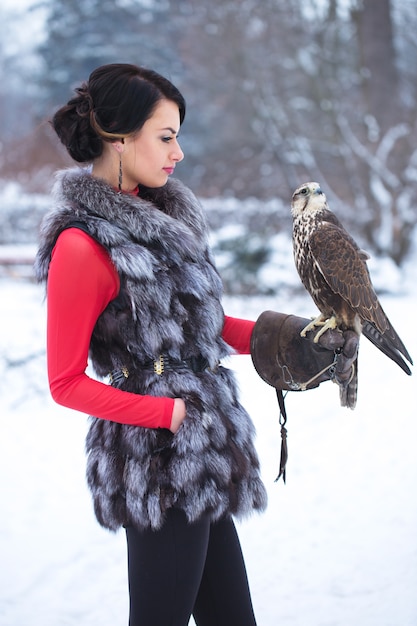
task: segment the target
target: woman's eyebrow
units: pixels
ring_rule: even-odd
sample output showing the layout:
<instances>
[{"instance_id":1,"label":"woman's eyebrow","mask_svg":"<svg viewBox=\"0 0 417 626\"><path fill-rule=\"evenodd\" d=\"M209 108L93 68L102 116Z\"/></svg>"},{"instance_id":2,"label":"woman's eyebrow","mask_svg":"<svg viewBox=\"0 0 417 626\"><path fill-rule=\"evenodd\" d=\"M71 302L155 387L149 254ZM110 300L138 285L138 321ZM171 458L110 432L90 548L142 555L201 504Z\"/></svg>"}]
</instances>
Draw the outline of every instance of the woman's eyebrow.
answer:
<instances>
[{"instance_id":1,"label":"woman's eyebrow","mask_svg":"<svg viewBox=\"0 0 417 626\"><path fill-rule=\"evenodd\" d=\"M177 133L177 131L170 127L166 127L159 130L164 131L169 131L173 134L176 135Z\"/></svg>"}]
</instances>

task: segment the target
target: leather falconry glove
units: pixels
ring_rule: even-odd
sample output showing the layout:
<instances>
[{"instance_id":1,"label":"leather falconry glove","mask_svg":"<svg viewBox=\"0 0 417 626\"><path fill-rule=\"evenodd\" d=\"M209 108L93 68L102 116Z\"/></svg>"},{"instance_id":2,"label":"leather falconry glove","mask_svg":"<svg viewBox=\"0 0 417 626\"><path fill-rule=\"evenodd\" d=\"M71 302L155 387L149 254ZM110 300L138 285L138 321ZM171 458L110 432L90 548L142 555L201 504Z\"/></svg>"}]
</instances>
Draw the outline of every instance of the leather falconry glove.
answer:
<instances>
[{"instance_id":1,"label":"leather falconry glove","mask_svg":"<svg viewBox=\"0 0 417 626\"><path fill-rule=\"evenodd\" d=\"M259 376L270 385L275 387L280 410L279 422L281 427L281 449L279 473L276 480L282 476L286 483L286 467L288 455L286 422L287 417L282 390L301 390L312 389L327 380L334 380L339 384L346 384L351 378L359 346L359 336L350 330L344 332L330 329L321 335L317 343L314 342L315 331L309 331L304 338L300 333L311 320L272 311L265 311L259 317L253 329L251 340L251 354L253 363Z\"/></svg>"},{"instance_id":2,"label":"leather falconry glove","mask_svg":"<svg viewBox=\"0 0 417 626\"><path fill-rule=\"evenodd\" d=\"M351 377L353 364L357 357L359 338L353 331L327 330L319 339L318 343L313 342L316 331L309 331L304 338L300 334L310 320L293 315L289 315L272 311L265 311L259 317L254 327L251 340L251 354L253 363L258 374L266 382L277 389L295 391L315 388L322 382L333 379L339 383L346 382Z\"/></svg>"}]
</instances>

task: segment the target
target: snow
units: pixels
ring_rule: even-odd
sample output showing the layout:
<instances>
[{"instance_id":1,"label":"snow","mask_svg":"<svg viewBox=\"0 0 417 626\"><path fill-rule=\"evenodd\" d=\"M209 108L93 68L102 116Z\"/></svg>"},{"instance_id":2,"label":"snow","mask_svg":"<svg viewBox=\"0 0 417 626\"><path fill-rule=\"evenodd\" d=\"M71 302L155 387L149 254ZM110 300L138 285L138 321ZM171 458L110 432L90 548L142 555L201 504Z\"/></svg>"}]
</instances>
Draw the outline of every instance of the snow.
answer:
<instances>
[{"instance_id":1,"label":"snow","mask_svg":"<svg viewBox=\"0 0 417 626\"><path fill-rule=\"evenodd\" d=\"M339 406L337 387L327 382L314 391L287 394L289 460L286 485L274 482L278 469L280 446L277 403L274 390L261 381L251 366L250 357L236 356L229 360L239 379L242 401L253 417L257 430L257 444L269 497L268 510L238 524L259 626L417 626L417 455L416 377L409 377L365 340L361 340L358 405L353 412ZM0 457L2 514L0 520L0 623L4 626L126 626L128 605L125 544L124 533L110 534L96 523L85 481L84 440L87 420L83 415L55 405L48 394L45 369L45 307L42 288L26 280L0 278L1 303L1 388ZM414 327L417 298L414 261L412 279L402 282L399 292L396 273L386 274L396 283L381 296L384 307L412 355L417 356L417 342ZM308 296L288 299L225 298L226 312L254 319L267 308L310 316L316 312Z\"/></svg>"}]
</instances>

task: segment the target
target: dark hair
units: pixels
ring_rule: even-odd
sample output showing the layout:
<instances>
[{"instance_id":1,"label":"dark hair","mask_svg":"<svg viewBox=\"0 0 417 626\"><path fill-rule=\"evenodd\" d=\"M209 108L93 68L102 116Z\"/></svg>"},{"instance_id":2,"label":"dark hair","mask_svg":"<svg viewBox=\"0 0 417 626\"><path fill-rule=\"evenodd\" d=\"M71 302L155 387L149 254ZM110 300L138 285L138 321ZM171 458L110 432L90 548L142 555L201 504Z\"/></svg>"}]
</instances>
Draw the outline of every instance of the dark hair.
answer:
<instances>
[{"instance_id":1,"label":"dark hair","mask_svg":"<svg viewBox=\"0 0 417 626\"><path fill-rule=\"evenodd\" d=\"M79 162L90 162L102 154L104 140L110 142L127 137L139 131L147 120L151 117L158 102L165 98L178 104L181 125L184 119L186 106L184 98L179 91L170 81L154 71L131 64L108 64L97 68L91 74L87 82L75 89L76 95L64 106L59 109L52 118L52 126L72 158Z\"/></svg>"}]
</instances>

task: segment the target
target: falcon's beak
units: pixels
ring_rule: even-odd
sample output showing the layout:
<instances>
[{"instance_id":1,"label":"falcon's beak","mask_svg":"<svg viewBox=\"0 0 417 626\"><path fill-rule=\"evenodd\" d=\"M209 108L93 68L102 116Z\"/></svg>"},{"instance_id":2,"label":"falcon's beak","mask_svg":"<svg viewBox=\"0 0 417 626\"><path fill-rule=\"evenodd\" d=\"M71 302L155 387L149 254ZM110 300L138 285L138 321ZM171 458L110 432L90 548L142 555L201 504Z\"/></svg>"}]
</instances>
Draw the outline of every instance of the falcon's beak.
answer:
<instances>
[{"instance_id":1,"label":"falcon's beak","mask_svg":"<svg viewBox=\"0 0 417 626\"><path fill-rule=\"evenodd\" d=\"M314 194L320 195L323 194L323 193L320 187L319 187L314 190Z\"/></svg>"}]
</instances>

